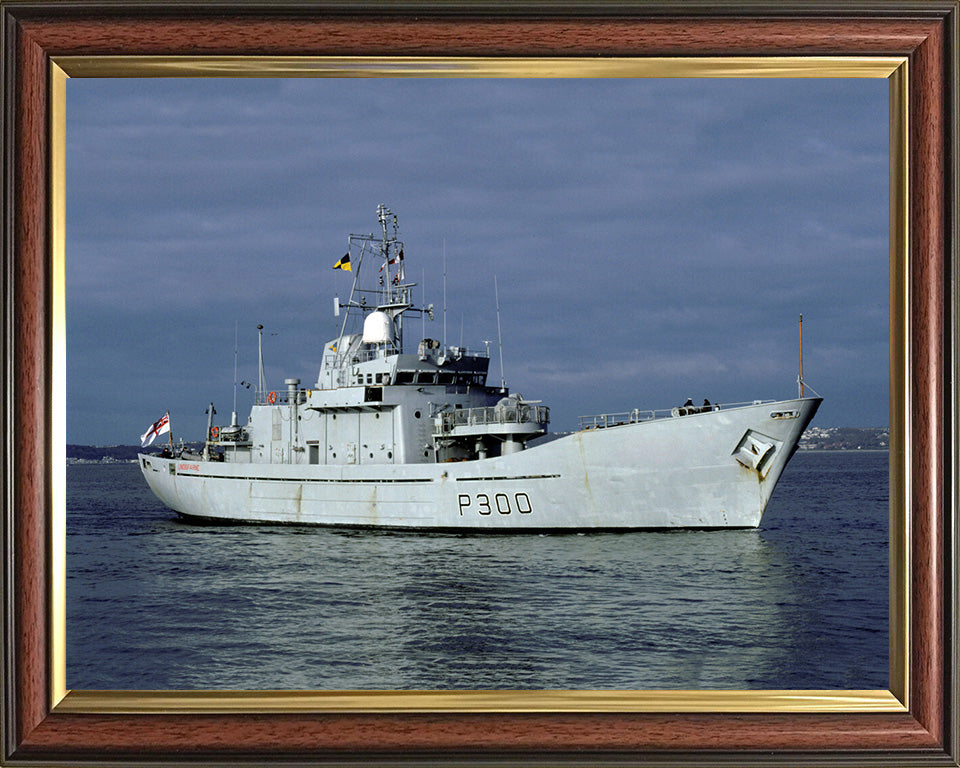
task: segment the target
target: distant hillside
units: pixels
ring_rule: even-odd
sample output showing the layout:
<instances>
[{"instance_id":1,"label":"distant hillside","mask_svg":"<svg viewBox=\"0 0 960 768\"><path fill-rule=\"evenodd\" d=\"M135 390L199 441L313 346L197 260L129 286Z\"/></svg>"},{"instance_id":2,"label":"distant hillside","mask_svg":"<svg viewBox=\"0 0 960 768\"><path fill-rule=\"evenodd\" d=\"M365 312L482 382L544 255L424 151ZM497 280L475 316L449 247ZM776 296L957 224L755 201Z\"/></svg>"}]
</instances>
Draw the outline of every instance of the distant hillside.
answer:
<instances>
[{"instance_id":1,"label":"distant hillside","mask_svg":"<svg viewBox=\"0 0 960 768\"><path fill-rule=\"evenodd\" d=\"M153 445L146 449L142 449L138 446L121 445L105 446L93 446L70 444L66 445L66 458L68 463L112 463L135 462L138 453L159 453L167 443ZM190 447L196 447L202 444L186 444Z\"/></svg>"},{"instance_id":2,"label":"distant hillside","mask_svg":"<svg viewBox=\"0 0 960 768\"><path fill-rule=\"evenodd\" d=\"M889 428L879 428L823 427L808 427L799 444L799 450L872 450L876 449L885 450L889 448Z\"/></svg>"},{"instance_id":3,"label":"distant hillside","mask_svg":"<svg viewBox=\"0 0 960 768\"><path fill-rule=\"evenodd\" d=\"M66 456L68 463L86 463L91 462L110 463L135 461L139 448L135 446L96 446L74 445L68 444L66 448Z\"/></svg>"}]
</instances>

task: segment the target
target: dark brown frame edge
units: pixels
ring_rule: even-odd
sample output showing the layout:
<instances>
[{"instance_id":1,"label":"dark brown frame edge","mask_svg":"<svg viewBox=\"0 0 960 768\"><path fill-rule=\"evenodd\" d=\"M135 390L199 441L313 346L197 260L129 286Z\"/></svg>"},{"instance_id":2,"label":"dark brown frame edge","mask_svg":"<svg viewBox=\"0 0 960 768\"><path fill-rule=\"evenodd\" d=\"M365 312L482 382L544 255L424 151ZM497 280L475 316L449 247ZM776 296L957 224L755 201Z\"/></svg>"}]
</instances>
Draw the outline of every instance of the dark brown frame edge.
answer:
<instances>
[{"instance_id":1,"label":"dark brown frame edge","mask_svg":"<svg viewBox=\"0 0 960 768\"><path fill-rule=\"evenodd\" d=\"M955 496L957 419L955 397L957 306L956 191L957 1L908 2L704 3L402 4L198 2L0 1L3 170L3 462L3 733L0 760L8 765L107 763L119 765L222 763L354 764L749 765L958 765ZM47 515L50 502L50 329L48 80L51 56L73 54L441 55L445 56L900 55L909 57L910 281L911 346L909 351L912 538L910 712L902 714L421 714L69 715L50 710L49 688Z\"/></svg>"}]
</instances>

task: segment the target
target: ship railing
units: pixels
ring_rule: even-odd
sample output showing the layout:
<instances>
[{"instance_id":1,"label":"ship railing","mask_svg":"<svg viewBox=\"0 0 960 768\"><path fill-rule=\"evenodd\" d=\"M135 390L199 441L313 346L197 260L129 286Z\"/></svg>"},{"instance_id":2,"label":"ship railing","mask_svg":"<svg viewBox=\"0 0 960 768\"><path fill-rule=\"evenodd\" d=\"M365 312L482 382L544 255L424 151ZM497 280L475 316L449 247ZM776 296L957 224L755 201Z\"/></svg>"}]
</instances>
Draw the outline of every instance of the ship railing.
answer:
<instances>
[{"instance_id":1,"label":"ship railing","mask_svg":"<svg viewBox=\"0 0 960 768\"><path fill-rule=\"evenodd\" d=\"M277 405L279 404L288 405L293 403L302 404L306 402L307 394L305 390L300 389L295 392L295 399L291 398L286 385L272 390L257 391L255 397L255 405Z\"/></svg>"},{"instance_id":2,"label":"ship railing","mask_svg":"<svg viewBox=\"0 0 960 768\"><path fill-rule=\"evenodd\" d=\"M435 358L445 355L457 359L464 357L481 358L489 358L488 350L459 346L449 346L447 347L431 348L427 350L423 350L423 353ZM422 352L418 347L418 355Z\"/></svg>"},{"instance_id":3,"label":"ship railing","mask_svg":"<svg viewBox=\"0 0 960 768\"><path fill-rule=\"evenodd\" d=\"M378 359L382 356L381 349L366 349L353 352L340 353L330 356L325 356L323 362L323 370L343 369L355 364L363 363ZM444 354L457 359L466 358L489 358L488 350L453 346L446 349L432 349L428 350L429 357L434 360ZM392 349L391 353L397 351Z\"/></svg>"},{"instance_id":4,"label":"ship railing","mask_svg":"<svg viewBox=\"0 0 960 768\"><path fill-rule=\"evenodd\" d=\"M530 423L545 424L549 423L549 406L522 403L517 406L488 406L454 410L441 413L441 432L448 432L459 426L475 426L493 424L523 424Z\"/></svg>"},{"instance_id":5,"label":"ship railing","mask_svg":"<svg viewBox=\"0 0 960 768\"><path fill-rule=\"evenodd\" d=\"M647 410L635 409L631 411L583 416L579 417L579 431L650 421L658 419L678 417L713 411L717 411L776 402L775 400L755 400L747 402L735 403L682 406L666 409Z\"/></svg>"},{"instance_id":6,"label":"ship railing","mask_svg":"<svg viewBox=\"0 0 960 768\"><path fill-rule=\"evenodd\" d=\"M461 355L466 357L489 358L489 353L487 349L481 349L465 347L454 348L459 350Z\"/></svg>"},{"instance_id":7,"label":"ship railing","mask_svg":"<svg viewBox=\"0 0 960 768\"><path fill-rule=\"evenodd\" d=\"M657 418L662 418L670 415L670 411L643 410L635 409L631 412L609 413L583 416L579 416L579 431L594 429L653 420Z\"/></svg>"},{"instance_id":8,"label":"ship railing","mask_svg":"<svg viewBox=\"0 0 960 768\"><path fill-rule=\"evenodd\" d=\"M340 353L334 356L325 356L323 366L324 370L344 368L352 364L357 364L367 362L371 360L377 359L380 354L379 350L375 349L368 349L366 350L361 350L351 353Z\"/></svg>"}]
</instances>

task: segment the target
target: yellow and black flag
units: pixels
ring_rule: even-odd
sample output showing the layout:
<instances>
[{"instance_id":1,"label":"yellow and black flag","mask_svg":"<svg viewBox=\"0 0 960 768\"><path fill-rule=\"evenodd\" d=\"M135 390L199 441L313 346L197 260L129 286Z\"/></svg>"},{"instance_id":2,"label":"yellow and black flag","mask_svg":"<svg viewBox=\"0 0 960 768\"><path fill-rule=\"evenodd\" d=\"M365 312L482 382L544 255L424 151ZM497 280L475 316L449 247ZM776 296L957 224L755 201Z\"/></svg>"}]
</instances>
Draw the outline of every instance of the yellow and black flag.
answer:
<instances>
[{"instance_id":1,"label":"yellow and black flag","mask_svg":"<svg viewBox=\"0 0 960 768\"><path fill-rule=\"evenodd\" d=\"M352 271L350 260L349 253L347 253L334 265L333 269L340 269L348 271Z\"/></svg>"}]
</instances>

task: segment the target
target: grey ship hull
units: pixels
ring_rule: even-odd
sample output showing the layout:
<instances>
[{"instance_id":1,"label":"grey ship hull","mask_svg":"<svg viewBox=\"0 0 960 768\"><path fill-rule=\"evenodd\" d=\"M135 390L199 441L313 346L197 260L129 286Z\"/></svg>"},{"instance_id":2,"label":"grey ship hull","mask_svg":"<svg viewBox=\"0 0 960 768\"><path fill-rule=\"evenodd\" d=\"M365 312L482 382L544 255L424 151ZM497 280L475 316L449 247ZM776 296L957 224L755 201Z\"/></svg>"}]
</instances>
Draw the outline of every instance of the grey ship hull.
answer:
<instances>
[{"instance_id":1,"label":"grey ship hull","mask_svg":"<svg viewBox=\"0 0 960 768\"><path fill-rule=\"evenodd\" d=\"M817 397L736 407L586 430L508 455L469 461L439 463L327 465L279 463L238 463L140 455L140 463L145 479L158 498L183 517L202 521L487 532L574 531L686 528L757 528L779 477L821 401Z\"/></svg>"}]
</instances>

